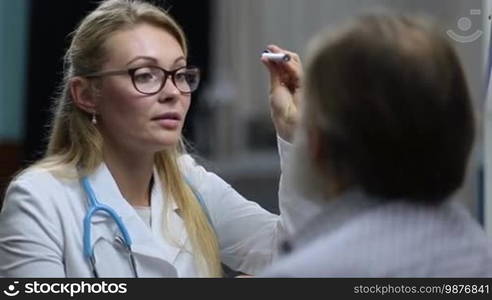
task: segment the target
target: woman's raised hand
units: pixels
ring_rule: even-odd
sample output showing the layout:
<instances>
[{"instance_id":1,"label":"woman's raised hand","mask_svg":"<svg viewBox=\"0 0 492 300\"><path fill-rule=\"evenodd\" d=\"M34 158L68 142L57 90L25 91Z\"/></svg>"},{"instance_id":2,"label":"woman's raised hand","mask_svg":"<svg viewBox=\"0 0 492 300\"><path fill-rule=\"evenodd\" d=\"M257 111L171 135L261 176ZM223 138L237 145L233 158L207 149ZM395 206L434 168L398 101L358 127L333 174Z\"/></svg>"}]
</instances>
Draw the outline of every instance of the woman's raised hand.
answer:
<instances>
[{"instance_id":1,"label":"woman's raised hand","mask_svg":"<svg viewBox=\"0 0 492 300\"><path fill-rule=\"evenodd\" d=\"M270 103L272 120L279 136L286 141L291 142L296 128L300 118L300 91L303 73L302 66L299 56L295 53L283 49L274 45L271 45L266 48L270 53L283 53L289 56L290 60L273 60L263 56L261 60L268 69L270 74Z\"/></svg>"}]
</instances>

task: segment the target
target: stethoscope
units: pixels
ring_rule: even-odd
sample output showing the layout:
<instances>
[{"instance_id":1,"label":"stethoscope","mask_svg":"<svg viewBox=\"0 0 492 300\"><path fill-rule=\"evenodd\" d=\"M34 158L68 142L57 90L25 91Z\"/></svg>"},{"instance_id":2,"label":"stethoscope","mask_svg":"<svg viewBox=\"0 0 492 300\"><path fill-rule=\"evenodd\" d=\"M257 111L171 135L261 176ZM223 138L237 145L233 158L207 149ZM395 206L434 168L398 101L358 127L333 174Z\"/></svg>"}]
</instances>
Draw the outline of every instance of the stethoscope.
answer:
<instances>
[{"instance_id":1,"label":"stethoscope","mask_svg":"<svg viewBox=\"0 0 492 300\"><path fill-rule=\"evenodd\" d=\"M82 186L87 196L89 203L88 211L84 218L83 225L83 243L84 255L89 262L94 276L95 278L99 278L96 266L96 261L94 253L94 249L91 245L91 218L98 212L105 212L116 224L122 236L117 238L126 250L128 254L134 277L138 278L138 275L134 258L131 246L132 245L132 241L127 229L119 215L110 207L98 201L87 177L83 177L81 181L82 182Z\"/></svg>"},{"instance_id":2,"label":"stethoscope","mask_svg":"<svg viewBox=\"0 0 492 300\"><path fill-rule=\"evenodd\" d=\"M84 255L89 262L91 269L95 278L99 278L96 266L96 261L94 253L94 249L91 245L91 220L94 215L99 212L105 212L108 216L111 219L116 223L121 235L116 237L117 240L127 252L129 259L129 263L131 267L134 277L138 279L138 274L135 261L132 250L132 241L128 231L121 218L116 212L116 211L106 204L99 202L91 186L87 177L82 177L81 182L82 186L87 196L89 206L88 211L84 218L83 225L83 247ZM211 225L212 223L207 208L200 194L193 189L187 179L186 180L192 191L202 207Z\"/></svg>"}]
</instances>

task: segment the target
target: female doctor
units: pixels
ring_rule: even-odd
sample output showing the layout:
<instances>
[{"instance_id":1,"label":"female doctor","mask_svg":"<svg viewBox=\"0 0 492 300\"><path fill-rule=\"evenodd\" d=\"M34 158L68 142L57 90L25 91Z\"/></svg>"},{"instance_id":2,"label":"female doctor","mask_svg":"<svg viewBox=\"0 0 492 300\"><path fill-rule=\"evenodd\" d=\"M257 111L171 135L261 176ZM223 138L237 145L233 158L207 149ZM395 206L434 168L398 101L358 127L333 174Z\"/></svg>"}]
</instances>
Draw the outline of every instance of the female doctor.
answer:
<instances>
[{"instance_id":1,"label":"female doctor","mask_svg":"<svg viewBox=\"0 0 492 300\"><path fill-rule=\"evenodd\" d=\"M0 275L10 277L150 277L170 276L191 277L221 277L221 261L232 269L255 275L274 259L276 246L283 232L292 226L292 217L298 210L280 190L281 217L268 212L255 203L246 200L216 175L208 172L185 153L180 133L190 104L190 95L199 86L199 70L187 64L187 48L183 31L166 12L148 3L128 0L111 0L103 2L79 24L65 56L65 75L62 89L55 108L47 152L44 158L19 174L9 186L0 218ZM301 66L297 55L271 45L270 52L286 52L293 58L285 64L262 59L271 74L271 100L272 114L279 138L279 153L287 150L297 119L298 95Z\"/></svg>"}]
</instances>

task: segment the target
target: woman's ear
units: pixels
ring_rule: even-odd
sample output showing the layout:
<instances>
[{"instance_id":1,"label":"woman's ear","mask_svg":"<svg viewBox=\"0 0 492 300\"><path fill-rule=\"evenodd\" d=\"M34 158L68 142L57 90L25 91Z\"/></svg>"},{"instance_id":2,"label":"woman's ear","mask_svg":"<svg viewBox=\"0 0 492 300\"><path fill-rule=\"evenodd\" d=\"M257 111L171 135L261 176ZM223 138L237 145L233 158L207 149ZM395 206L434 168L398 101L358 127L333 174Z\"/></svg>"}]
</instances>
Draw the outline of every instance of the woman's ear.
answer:
<instances>
[{"instance_id":1,"label":"woman's ear","mask_svg":"<svg viewBox=\"0 0 492 300\"><path fill-rule=\"evenodd\" d=\"M96 103L96 98L94 94L94 91L89 80L85 78L81 77L75 77L70 80L70 90L71 96L75 105L79 108L88 113L91 114L95 113Z\"/></svg>"}]
</instances>

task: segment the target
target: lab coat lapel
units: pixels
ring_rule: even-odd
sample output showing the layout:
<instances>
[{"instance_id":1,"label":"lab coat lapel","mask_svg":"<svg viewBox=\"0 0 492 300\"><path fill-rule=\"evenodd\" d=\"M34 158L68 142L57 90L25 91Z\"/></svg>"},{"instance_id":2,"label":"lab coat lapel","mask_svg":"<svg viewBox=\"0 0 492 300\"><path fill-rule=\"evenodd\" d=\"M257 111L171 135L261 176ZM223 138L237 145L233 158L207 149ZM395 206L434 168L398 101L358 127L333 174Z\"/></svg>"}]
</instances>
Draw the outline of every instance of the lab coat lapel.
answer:
<instances>
[{"instance_id":1,"label":"lab coat lapel","mask_svg":"<svg viewBox=\"0 0 492 300\"><path fill-rule=\"evenodd\" d=\"M177 276L176 272L170 264L174 262L178 254L180 249L162 242L160 238L155 238L152 231L145 224L140 218L135 210L123 197L112 175L106 165L102 162L101 166L88 178L91 184L98 200L114 209L121 218L127 229L132 240L132 248L137 264L145 264L139 271L145 273L149 266L155 268L162 270L166 274L157 274L153 271L149 272L154 276L162 275L167 276ZM93 240L96 241L98 236L104 235L108 237L108 229L114 238L121 235L116 224L105 214L96 214L93 219ZM159 192L160 188L158 177L154 177L156 180L152 191L151 206L153 227L162 227L157 225L162 223L162 214L158 214L157 211L162 211L163 203L162 192ZM107 225L102 228L97 227L103 224ZM152 264L147 263L152 260Z\"/></svg>"},{"instance_id":2,"label":"lab coat lapel","mask_svg":"<svg viewBox=\"0 0 492 300\"><path fill-rule=\"evenodd\" d=\"M185 226L182 218L181 218L179 209L175 201L163 189L159 175L156 169L154 169L154 182L151 197L152 204L151 208L152 222L152 231L154 236L162 237L166 236L166 231L163 226L168 226L167 232L168 232L172 235L172 239L176 239L177 245L171 246L168 242L163 243L173 248L176 253L174 253L173 262L180 250L182 250L188 238ZM166 217L167 213L164 205L170 205L170 212L169 217ZM166 203L164 203L164 199L166 199Z\"/></svg>"}]
</instances>

